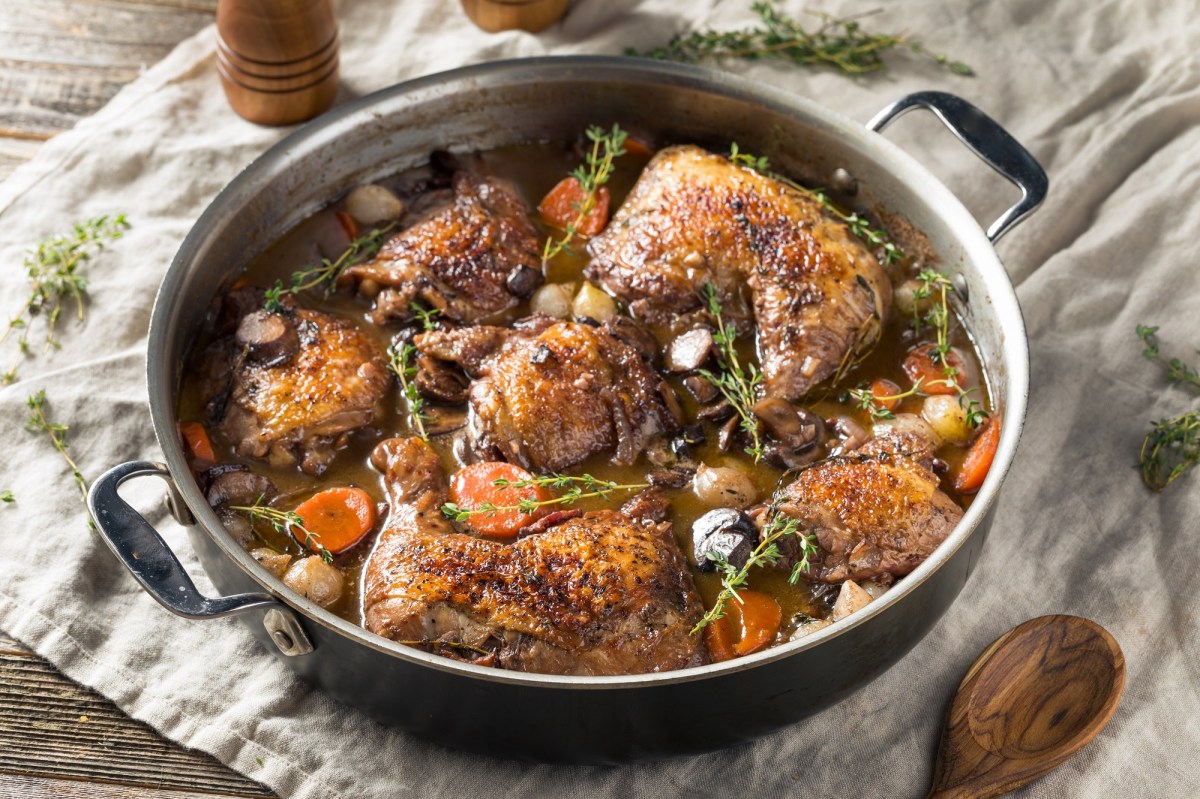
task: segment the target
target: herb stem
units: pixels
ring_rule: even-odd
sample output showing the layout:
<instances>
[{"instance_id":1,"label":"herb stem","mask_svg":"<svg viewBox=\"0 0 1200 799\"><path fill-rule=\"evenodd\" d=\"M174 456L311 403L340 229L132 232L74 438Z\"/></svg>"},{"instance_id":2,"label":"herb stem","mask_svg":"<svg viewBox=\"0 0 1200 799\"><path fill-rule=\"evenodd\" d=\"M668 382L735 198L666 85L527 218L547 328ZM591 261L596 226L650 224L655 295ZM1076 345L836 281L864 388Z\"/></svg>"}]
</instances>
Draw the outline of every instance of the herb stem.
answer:
<instances>
[{"instance_id":1,"label":"herb stem","mask_svg":"<svg viewBox=\"0 0 1200 799\"><path fill-rule=\"evenodd\" d=\"M398 348L394 345L388 348L389 369L397 376L408 411L412 426L419 437L428 442L428 436L425 424L430 418L424 410L426 400L420 393L414 381L417 370L415 363L416 348L410 343L402 343Z\"/></svg>"},{"instance_id":2,"label":"herb stem","mask_svg":"<svg viewBox=\"0 0 1200 799\"><path fill-rule=\"evenodd\" d=\"M494 480L492 484L500 488L516 488L541 487L565 490L565 494L545 500L522 499L518 504L498 506L492 503L483 503L474 508L464 508L452 502L444 503L441 509L444 516L460 523L476 515L491 516L504 511L517 511L524 514L532 514L540 508L556 505L571 506L583 499L597 497L607 500L615 491L629 491L649 488L649 483L620 484L614 481L600 480L589 474L574 476L555 473L526 480L511 481L503 478Z\"/></svg>"},{"instance_id":3,"label":"herb stem","mask_svg":"<svg viewBox=\"0 0 1200 799\"><path fill-rule=\"evenodd\" d=\"M230 510L246 513L252 522L265 521L278 532L297 538L303 536L302 546L316 553L327 563L333 564L333 554L321 543L319 534L314 533L307 529L302 518L294 511L283 511L264 504L261 494L252 506L229 506Z\"/></svg>"},{"instance_id":4,"label":"herb stem","mask_svg":"<svg viewBox=\"0 0 1200 799\"><path fill-rule=\"evenodd\" d=\"M393 221L383 227L375 229L351 241L345 250L334 260L324 258L316 265L294 272L291 277L291 284L285 288L281 280L277 280L274 286L266 291L264 309L274 313L282 311L282 301L283 297L323 286L329 291L345 269L376 254L382 246L388 234L398 226L399 221Z\"/></svg>"},{"instance_id":5,"label":"herb stem","mask_svg":"<svg viewBox=\"0 0 1200 799\"><path fill-rule=\"evenodd\" d=\"M586 130L586 136L592 143L591 149L585 157L585 164L578 167L571 174L578 182L585 196L584 202L572 204L577 216L565 226L563 238L556 240L552 236L547 239L542 256L543 270L549 261L564 251L569 252L572 243L579 234L579 227L596 208L598 189L607 183L613 172L615 158L625 154L624 143L628 134L615 123L610 132L593 125Z\"/></svg>"},{"instance_id":6,"label":"herb stem","mask_svg":"<svg viewBox=\"0 0 1200 799\"><path fill-rule=\"evenodd\" d=\"M701 294L718 329L713 334L713 340L716 347L719 373L715 374L707 369L698 370L699 374L719 390L739 417L741 428L751 437L751 445L745 450L758 462L763 456L763 448L760 421L752 410L757 401L757 390L762 381L762 373L752 364L743 369L736 348L737 331L726 325L722 312L722 307L715 284L705 283Z\"/></svg>"},{"instance_id":7,"label":"herb stem","mask_svg":"<svg viewBox=\"0 0 1200 799\"><path fill-rule=\"evenodd\" d=\"M80 493L81 501L87 503L87 484L78 466L68 450L67 432L69 428L63 424L51 422L45 414L45 389L27 397L28 416L25 429L33 433L41 432L47 434L55 450L59 452L69 467L74 481ZM95 530L94 523L89 514L88 523L90 528Z\"/></svg>"}]
</instances>

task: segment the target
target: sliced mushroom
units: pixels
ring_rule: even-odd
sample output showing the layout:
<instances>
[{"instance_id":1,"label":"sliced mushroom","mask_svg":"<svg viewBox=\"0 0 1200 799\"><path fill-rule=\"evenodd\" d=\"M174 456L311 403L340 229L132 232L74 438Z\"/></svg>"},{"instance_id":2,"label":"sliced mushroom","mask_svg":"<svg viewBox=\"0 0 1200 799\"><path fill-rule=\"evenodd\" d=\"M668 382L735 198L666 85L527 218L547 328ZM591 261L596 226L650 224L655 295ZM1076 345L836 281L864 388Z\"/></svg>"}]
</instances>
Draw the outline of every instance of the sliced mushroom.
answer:
<instances>
[{"instance_id":1,"label":"sliced mushroom","mask_svg":"<svg viewBox=\"0 0 1200 799\"><path fill-rule=\"evenodd\" d=\"M424 417L424 427L428 436L433 437L445 435L461 429L467 424L468 413L465 407L445 407L431 406L423 409Z\"/></svg>"},{"instance_id":2,"label":"sliced mushroom","mask_svg":"<svg viewBox=\"0 0 1200 799\"><path fill-rule=\"evenodd\" d=\"M716 398L719 392L717 388L707 379L699 375L689 375L683 379L683 385L692 396L701 404L710 402Z\"/></svg>"},{"instance_id":3,"label":"sliced mushroom","mask_svg":"<svg viewBox=\"0 0 1200 799\"><path fill-rule=\"evenodd\" d=\"M714 557L722 557L737 569L744 566L754 549L754 543L758 537L758 530L749 517L741 511L730 508L720 508L708 512L695 521L692 526L693 558L699 571L709 572L715 569Z\"/></svg>"},{"instance_id":4,"label":"sliced mushroom","mask_svg":"<svg viewBox=\"0 0 1200 799\"><path fill-rule=\"evenodd\" d=\"M218 507L229 504L242 505L251 505L261 497L273 495L275 491L274 485L268 478L251 472L248 468L239 464L214 467L206 473L210 481L205 496L211 507Z\"/></svg>"},{"instance_id":5,"label":"sliced mushroom","mask_svg":"<svg viewBox=\"0 0 1200 799\"><path fill-rule=\"evenodd\" d=\"M739 433L741 429L741 419L735 415L727 420L721 427L718 432L717 443L719 449L723 452L729 452L734 446Z\"/></svg>"},{"instance_id":6,"label":"sliced mushroom","mask_svg":"<svg viewBox=\"0 0 1200 799\"><path fill-rule=\"evenodd\" d=\"M677 373L687 372L700 368L711 356L713 349L713 339L712 332L706 328L696 328L674 338L667 347L664 359L664 365L667 371Z\"/></svg>"},{"instance_id":7,"label":"sliced mushroom","mask_svg":"<svg viewBox=\"0 0 1200 799\"><path fill-rule=\"evenodd\" d=\"M432 401L458 405L467 402L470 382L464 373L450 363L436 359L426 355L419 355L415 360L416 372L412 382L423 397Z\"/></svg>"},{"instance_id":8,"label":"sliced mushroom","mask_svg":"<svg viewBox=\"0 0 1200 799\"><path fill-rule=\"evenodd\" d=\"M609 319L605 324L606 330L614 336L637 351L646 361L653 361L659 354L659 345L653 335L640 324L628 316L618 315Z\"/></svg>"},{"instance_id":9,"label":"sliced mushroom","mask_svg":"<svg viewBox=\"0 0 1200 799\"><path fill-rule=\"evenodd\" d=\"M525 298L530 297L543 283L545 279L541 271L525 264L520 264L509 273L506 279L506 286L510 293L518 297Z\"/></svg>"},{"instance_id":10,"label":"sliced mushroom","mask_svg":"<svg viewBox=\"0 0 1200 799\"><path fill-rule=\"evenodd\" d=\"M735 411L731 404L726 400L722 400L714 404L703 407L696 414L696 420L701 421L719 423L735 415Z\"/></svg>"},{"instance_id":11,"label":"sliced mushroom","mask_svg":"<svg viewBox=\"0 0 1200 799\"><path fill-rule=\"evenodd\" d=\"M292 560L292 555L280 553L268 548L255 548L248 553L261 565L277 578L282 578Z\"/></svg>"},{"instance_id":12,"label":"sliced mushroom","mask_svg":"<svg viewBox=\"0 0 1200 799\"><path fill-rule=\"evenodd\" d=\"M827 424L839 435L840 441L831 451L831 455L838 456L857 449L870 440L871 436L858 422L848 416L838 415L827 420Z\"/></svg>"},{"instance_id":13,"label":"sliced mushroom","mask_svg":"<svg viewBox=\"0 0 1200 799\"><path fill-rule=\"evenodd\" d=\"M282 315L259 309L243 317L238 326L235 338L237 344L244 349L249 360L269 367L281 364L289 359L299 351L300 341L295 327L289 319Z\"/></svg>"}]
</instances>

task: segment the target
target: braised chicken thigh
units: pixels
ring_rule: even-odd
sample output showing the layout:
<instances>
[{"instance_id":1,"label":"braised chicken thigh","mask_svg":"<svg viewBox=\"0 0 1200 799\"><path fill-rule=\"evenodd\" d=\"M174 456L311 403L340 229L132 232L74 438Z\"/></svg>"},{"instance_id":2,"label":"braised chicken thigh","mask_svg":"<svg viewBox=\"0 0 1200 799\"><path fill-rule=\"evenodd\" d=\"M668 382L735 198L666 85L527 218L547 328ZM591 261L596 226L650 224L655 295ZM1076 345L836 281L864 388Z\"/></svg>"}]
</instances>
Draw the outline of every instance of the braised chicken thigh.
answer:
<instances>
[{"instance_id":1,"label":"braised chicken thigh","mask_svg":"<svg viewBox=\"0 0 1200 799\"><path fill-rule=\"evenodd\" d=\"M930 442L914 432L877 437L848 454L832 457L803 470L784 492L779 513L802 521L802 531L815 533L821 550L804 577L827 583L865 580L884 575L903 577L923 562L951 531L963 515L958 505L938 488L939 479L931 467L933 457ZM793 536L780 542L788 567L797 555L798 541Z\"/></svg>"},{"instance_id":2,"label":"braised chicken thigh","mask_svg":"<svg viewBox=\"0 0 1200 799\"><path fill-rule=\"evenodd\" d=\"M678 406L673 391L635 349L613 334L611 327L559 321L546 317L531 317L509 328L487 326L426 332L415 337L416 346L421 355L460 364L472 379L469 398L468 435L477 458L506 460L538 471L558 471L599 452L614 450L613 463L632 464L653 437L679 427Z\"/></svg>"},{"instance_id":3,"label":"braised chicken thigh","mask_svg":"<svg viewBox=\"0 0 1200 799\"><path fill-rule=\"evenodd\" d=\"M203 359L206 417L238 456L264 459L279 465L297 463L305 473L321 475L349 433L372 423L391 380L383 353L377 343L356 325L323 312L300 308L289 302L279 314L253 309L239 319L236 333L211 344Z\"/></svg>"},{"instance_id":4,"label":"braised chicken thigh","mask_svg":"<svg viewBox=\"0 0 1200 799\"><path fill-rule=\"evenodd\" d=\"M436 646L440 643L460 646L481 656L479 660L510 669L558 674L602 675L654 672L702 664L707 660L701 639L688 633L704 612L686 565L666 526L635 520L611 509L572 516L554 526L507 545L457 532L439 510L450 495L435 452L418 438L384 440L372 454L372 463L385 474L391 515L365 565L363 606L366 629L388 638Z\"/></svg>"},{"instance_id":5,"label":"braised chicken thigh","mask_svg":"<svg viewBox=\"0 0 1200 799\"><path fill-rule=\"evenodd\" d=\"M702 290L707 282L715 287L727 315L745 331L754 323L766 395L799 400L820 382L834 375L843 363L866 351L878 338L891 304L891 283L871 252L844 224L827 213L818 202L787 185L692 145L668 147L654 156L606 230L588 245L592 259L585 274L629 305L633 315L659 325L702 307Z\"/></svg>"},{"instance_id":6,"label":"braised chicken thigh","mask_svg":"<svg viewBox=\"0 0 1200 799\"><path fill-rule=\"evenodd\" d=\"M541 283L540 240L524 203L505 182L461 170L452 177L452 193L443 205L435 205L403 231L389 239L371 261L346 269L340 282L354 284L360 293L378 291L370 318L377 324L412 319L412 304L418 301L441 312L448 320L469 321L513 307Z\"/></svg>"}]
</instances>

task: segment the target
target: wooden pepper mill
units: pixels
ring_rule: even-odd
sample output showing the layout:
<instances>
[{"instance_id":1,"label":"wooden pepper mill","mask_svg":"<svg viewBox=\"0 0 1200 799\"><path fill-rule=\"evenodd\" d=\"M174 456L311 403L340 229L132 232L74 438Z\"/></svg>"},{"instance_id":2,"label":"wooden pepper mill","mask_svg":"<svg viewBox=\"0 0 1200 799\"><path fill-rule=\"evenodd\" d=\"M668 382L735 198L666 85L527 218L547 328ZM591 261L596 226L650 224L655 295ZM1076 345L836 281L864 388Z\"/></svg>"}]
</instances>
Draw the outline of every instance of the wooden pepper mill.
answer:
<instances>
[{"instance_id":1,"label":"wooden pepper mill","mask_svg":"<svg viewBox=\"0 0 1200 799\"><path fill-rule=\"evenodd\" d=\"M531 32L538 32L557 22L566 12L571 0L461 0L464 10L469 18L480 28L489 32L497 32L514 29L520 29Z\"/></svg>"},{"instance_id":2,"label":"wooden pepper mill","mask_svg":"<svg viewBox=\"0 0 1200 799\"><path fill-rule=\"evenodd\" d=\"M339 41L337 26L330 0L219 0L217 10L217 67L227 99L235 111L246 120L265 125L288 125L311 119L329 108L335 99L338 85Z\"/></svg>"}]
</instances>

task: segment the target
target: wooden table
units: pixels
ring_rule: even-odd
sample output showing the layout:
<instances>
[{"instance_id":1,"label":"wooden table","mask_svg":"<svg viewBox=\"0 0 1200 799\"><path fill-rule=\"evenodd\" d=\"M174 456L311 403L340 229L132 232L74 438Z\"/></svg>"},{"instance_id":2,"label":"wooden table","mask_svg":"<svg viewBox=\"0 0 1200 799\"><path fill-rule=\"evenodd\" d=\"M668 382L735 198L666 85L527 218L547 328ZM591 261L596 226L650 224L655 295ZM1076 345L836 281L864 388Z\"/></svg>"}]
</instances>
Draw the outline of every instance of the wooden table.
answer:
<instances>
[{"instance_id":1,"label":"wooden table","mask_svg":"<svg viewBox=\"0 0 1200 799\"><path fill-rule=\"evenodd\" d=\"M97 693L74 683L0 630L0 799L212 799L273 796L265 787L226 768L210 756L182 748L129 717ZM126 83L166 55L175 44L212 22L217 0L0 0L0 180L35 154L42 143L102 106Z\"/></svg>"}]
</instances>

